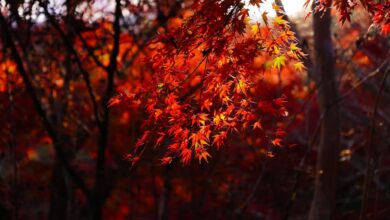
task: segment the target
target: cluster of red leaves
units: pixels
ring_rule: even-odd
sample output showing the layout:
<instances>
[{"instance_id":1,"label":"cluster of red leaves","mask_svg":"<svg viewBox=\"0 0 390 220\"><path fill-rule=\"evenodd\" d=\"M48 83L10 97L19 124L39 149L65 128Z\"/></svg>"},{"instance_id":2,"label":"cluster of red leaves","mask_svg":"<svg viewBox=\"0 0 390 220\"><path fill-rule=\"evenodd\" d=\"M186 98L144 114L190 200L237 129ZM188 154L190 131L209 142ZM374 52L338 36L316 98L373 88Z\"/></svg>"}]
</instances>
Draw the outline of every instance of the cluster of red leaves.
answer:
<instances>
[{"instance_id":1,"label":"cluster of red leaves","mask_svg":"<svg viewBox=\"0 0 390 220\"><path fill-rule=\"evenodd\" d=\"M355 7L359 4L365 8L372 16L373 23L377 25L381 28L381 32L386 36L390 31L390 1L385 1L384 3L380 3L380 1L372 0L333 0L333 4L340 15L339 22L343 23L346 21L351 21L351 15ZM320 11L325 10L331 7L332 1L330 0L320 0L314 11ZM312 0L307 0L305 4L307 6Z\"/></svg>"},{"instance_id":2,"label":"cluster of red leaves","mask_svg":"<svg viewBox=\"0 0 390 220\"><path fill-rule=\"evenodd\" d=\"M239 0L228 0L226 1L196 1L191 8L193 12L181 25L166 33L161 33L158 38L149 43L149 48L154 49L154 56L148 61L153 69L153 80L145 86L143 92L132 95L121 95L131 102L143 103L147 116L143 126L145 131L135 146L134 151L128 158L134 162L138 160L144 149L148 146L163 148L163 157L160 161L164 164L169 164L177 157L185 166L195 157L199 162L203 160L207 162L210 157L209 151L212 147L219 149L225 142L229 135L233 133L257 130L265 132L262 123L263 119L268 118L277 119L286 116L285 97L269 99L263 97L260 91L254 89L262 83L262 72L264 67L259 68L254 65L254 60L259 57L269 57L268 68L278 72L288 63L293 62L296 69L302 69L302 64L299 60L303 55L300 49L296 47L294 34L289 28L288 22L279 17L275 18L272 25L266 17L264 25L250 23L248 11ZM275 146L281 146L281 138L284 133L281 127L272 126L272 132L264 135ZM115 104L119 99L114 99Z\"/></svg>"},{"instance_id":3,"label":"cluster of red leaves","mask_svg":"<svg viewBox=\"0 0 390 220\"><path fill-rule=\"evenodd\" d=\"M386 35L390 33L390 3L388 0L387 2L383 4L379 4L375 7L373 20L375 24L377 24L381 26L381 30L384 35Z\"/></svg>"}]
</instances>

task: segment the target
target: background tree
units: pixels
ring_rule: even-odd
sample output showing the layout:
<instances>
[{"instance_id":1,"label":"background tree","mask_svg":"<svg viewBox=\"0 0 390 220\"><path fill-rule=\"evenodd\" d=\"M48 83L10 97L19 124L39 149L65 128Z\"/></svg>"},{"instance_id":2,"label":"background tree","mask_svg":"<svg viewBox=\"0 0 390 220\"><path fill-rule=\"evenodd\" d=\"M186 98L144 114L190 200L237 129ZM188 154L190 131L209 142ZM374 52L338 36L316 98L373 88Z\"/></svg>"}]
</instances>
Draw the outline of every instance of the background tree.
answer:
<instances>
[{"instance_id":1,"label":"background tree","mask_svg":"<svg viewBox=\"0 0 390 220\"><path fill-rule=\"evenodd\" d=\"M214 1L53 1L33 0L29 1L1 1L0 28L0 93L1 193L0 216L14 219L152 219L216 219L284 219L307 218L310 204L310 218L385 219L389 212L388 143L388 109L389 37L389 3L380 1L319 1L309 16L288 17L282 6L283 1L275 1L268 13L261 12L258 18L250 16L254 7L266 8L264 1L245 2L236 0ZM324 198L323 194L334 195L334 199Z\"/></svg>"}]
</instances>

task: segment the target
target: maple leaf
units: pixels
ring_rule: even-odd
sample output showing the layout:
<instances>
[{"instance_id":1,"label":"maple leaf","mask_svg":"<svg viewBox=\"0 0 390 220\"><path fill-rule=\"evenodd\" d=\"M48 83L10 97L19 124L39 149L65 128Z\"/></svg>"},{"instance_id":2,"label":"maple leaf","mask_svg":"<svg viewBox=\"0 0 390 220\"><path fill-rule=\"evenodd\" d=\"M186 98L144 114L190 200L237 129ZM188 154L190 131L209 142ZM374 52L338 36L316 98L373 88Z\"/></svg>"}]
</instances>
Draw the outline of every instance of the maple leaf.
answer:
<instances>
[{"instance_id":1,"label":"maple leaf","mask_svg":"<svg viewBox=\"0 0 390 220\"><path fill-rule=\"evenodd\" d=\"M268 26L260 29L261 37L267 38L268 36L269 38L270 33L270 29Z\"/></svg>"},{"instance_id":2,"label":"maple leaf","mask_svg":"<svg viewBox=\"0 0 390 220\"><path fill-rule=\"evenodd\" d=\"M156 121L157 121L162 114L164 112L160 109L155 109L154 117Z\"/></svg>"},{"instance_id":3,"label":"maple leaf","mask_svg":"<svg viewBox=\"0 0 390 220\"><path fill-rule=\"evenodd\" d=\"M252 25L251 26L251 32L253 35L257 35L255 34L259 33L259 28L258 24L254 24Z\"/></svg>"},{"instance_id":4,"label":"maple leaf","mask_svg":"<svg viewBox=\"0 0 390 220\"><path fill-rule=\"evenodd\" d=\"M221 84L219 95L220 98L222 99L228 95L229 91L229 86L232 84L223 84L222 86Z\"/></svg>"},{"instance_id":5,"label":"maple leaf","mask_svg":"<svg viewBox=\"0 0 390 220\"><path fill-rule=\"evenodd\" d=\"M288 98L284 95L282 95L282 96L278 98L273 100L274 103L279 106L283 107L287 101L286 99Z\"/></svg>"},{"instance_id":6,"label":"maple leaf","mask_svg":"<svg viewBox=\"0 0 390 220\"><path fill-rule=\"evenodd\" d=\"M281 107L283 107L287 102L287 97L284 95L282 95L282 96L278 98L273 100L276 106L277 105Z\"/></svg>"},{"instance_id":7,"label":"maple leaf","mask_svg":"<svg viewBox=\"0 0 390 220\"><path fill-rule=\"evenodd\" d=\"M190 163L192 155L192 150L185 148L183 150L182 148L181 154L180 152L181 160L182 164L187 165Z\"/></svg>"},{"instance_id":8,"label":"maple leaf","mask_svg":"<svg viewBox=\"0 0 390 220\"><path fill-rule=\"evenodd\" d=\"M272 158L275 156L272 151L268 151L266 155L267 157Z\"/></svg>"},{"instance_id":9,"label":"maple leaf","mask_svg":"<svg viewBox=\"0 0 390 220\"><path fill-rule=\"evenodd\" d=\"M218 134L213 136L214 138L212 143L214 146L215 144L218 150L221 146L222 146L224 141L227 137L227 133L224 131L222 131Z\"/></svg>"},{"instance_id":10,"label":"maple leaf","mask_svg":"<svg viewBox=\"0 0 390 220\"><path fill-rule=\"evenodd\" d=\"M140 158L139 156L135 156L131 154L127 154L125 157L125 160L129 161L130 163L131 161L131 167L132 167L138 162Z\"/></svg>"},{"instance_id":11,"label":"maple leaf","mask_svg":"<svg viewBox=\"0 0 390 220\"><path fill-rule=\"evenodd\" d=\"M134 94L128 94L127 91L121 90L123 89L118 89L118 94L113 97L108 101L107 106L107 107L111 107L113 106L121 103L132 98L134 98ZM56 80L60 82L57 82L57 84L63 84L63 80L62 79L60 80Z\"/></svg>"},{"instance_id":12,"label":"maple leaf","mask_svg":"<svg viewBox=\"0 0 390 220\"><path fill-rule=\"evenodd\" d=\"M290 46L291 51L295 51L300 49L299 48L298 49L297 44L293 43L291 43Z\"/></svg>"},{"instance_id":13,"label":"maple leaf","mask_svg":"<svg viewBox=\"0 0 390 220\"><path fill-rule=\"evenodd\" d=\"M165 157L161 159L161 164L164 165L171 164L173 159L171 158L173 157Z\"/></svg>"},{"instance_id":14,"label":"maple leaf","mask_svg":"<svg viewBox=\"0 0 390 220\"><path fill-rule=\"evenodd\" d=\"M230 115L234 110L235 108L235 104L230 104L226 109L225 111L226 115Z\"/></svg>"},{"instance_id":15,"label":"maple leaf","mask_svg":"<svg viewBox=\"0 0 390 220\"><path fill-rule=\"evenodd\" d=\"M204 134L205 133L203 133L199 131L200 132L194 133L191 134L189 139L192 141L192 146L196 149L205 145L209 145L207 141L207 137L206 139Z\"/></svg>"},{"instance_id":16,"label":"maple leaf","mask_svg":"<svg viewBox=\"0 0 390 220\"><path fill-rule=\"evenodd\" d=\"M198 114L198 123L199 123L198 125L199 127L199 124L204 125L205 125L205 123L208 119L208 114L204 113L200 113L202 114Z\"/></svg>"},{"instance_id":17,"label":"maple leaf","mask_svg":"<svg viewBox=\"0 0 390 220\"><path fill-rule=\"evenodd\" d=\"M182 139L185 139L189 136L189 132L191 132L187 129L183 129L180 136Z\"/></svg>"},{"instance_id":18,"label":"maple leaf","mask_svg":"<svg viewBox=\"0 0 390 220\"><path fill-rule=\"evenodd\" d=\"M204 139L208 142L209 142L209 138L211 133L210 126L201 126L199 132L201 132L203 135Z\"/></svg>"},{"instance_id":19,"label":"maple leaf","mask_svg":"<svg viewBox=\"0 0 390 220\"><path fill-rule=\"evenodd\" d=\"M306 69L306 68L302 62L298 62L293 65L293 66L296 71L301 71L305 69Z\"/></svg>"},{"instance_id":20,"label":"maple leaf","mask_svg":"<svg viewBox=\"0 0 390 220\"><path fill-rule=\"evenodd\" d=\"M258 121L254 123L253 126L254 131L256 128L261 129L262 129L262 126L260 122Z\"/></svg>"},{"instance_id":21,"label":"maple leaf","mask_svg":"<svg viewBox=\"0 0 390 220\"><path fill-rule=\"evenodd\" d=\"M230 103L232 101L230 97L228 96L224 96L222 99L222 103L226 105L229 105L229 101Z\"/></svg>"},{"instance_id":22,"label":"maple leaf","mask_svg":"<svg viewBox=\"0 0 390 220\"><path fill-rule=\"evenodd\" d=\"M157 140L155 144L155 147L161 144L162 140L164 139L165 135L164 133L160 133L159 132L160 136Z\"/></svg>"},{"instance_id":23,"label":"maple leaf","mask_svg":"<svg viewBox=\"0 0 390 220\"><path fill-rule=\"evenodd\" d=\"M192 126L196 123L197 126L204 125L205 125L205 124L208 119L208 114L204 113L202 113L192 116L192 122L191 124Z\"/></svg>"},{"instance_id":24,"label":"maple leaf","mask_svg":"<svg viewBox=\"0 0 390 220\"><path fill-rule=\"evenodd\" d=\"M240 103L243 108L244 106L244 108L248 106L249 104L248 100L244 99L242 99Z\"/></svg>"},{"instance_id":25,"label":"maple leaf","mask_svg":"<svg viewBox=\"0 0 390 220\"><path fill-rule=\"evenodd\" d=\"M136 145L135 147L137 148L143 145L146 139L150 133L150 131L148 130L146 131L145 131L142 137L138 139L137 143L136 141Z\"/></svg>"},{"instance_id":26,"label":"maple leaf","mask_svg":"<svg viewBox=\"0 0 390 220\"><path fill-rule=\"evenodd\" d=\"M119 96L114 96L116 97L112 97L107 104L107 108L108 106L109 108L115 105L120 104L122 100L121 99Z\"/></svg>"},{"instance_id":27,"label":"maple leaf","mask_svg":"<svg viewBox=\"0 0 390 220\"><path fill-rule=\"evenodd\" d=\"M245 17L243 20L243 21L245 25L249 25L250 24L250 20L252 20L248 17Z\"/></svg>"},{"instance_id":28,"label":"maple leaf","mask_svg":"<svg viewBox=\"0 0 390 220\"><path fill-rule=\"evenodd\" d=\"M282 146L281 143L282 139L278 138L274 138L276 139L272 140L272 144L275 146L281 147Z\"/></svg>"},{"instance_id":29,"label":"maple leaf","mask_svg":"<svg viewBox=\"0 0 390 220\"><path fill-rule=\"evenodd\" d=\"M280 71L281 67L283 67L285 64L285 57L286 56L282 55L277 57L273 60L273 67L279 69Z\"/></svg>"},{"instance_id":30,"label":"maple leaf","mask_svg":"<svg viewBox=\"0 0 390 220\"><path fill-rule=\"evenodd\" d=\"M283 25L287 23L287 21L286 21L281 17L283 16L278 16L274 18L274 22L279 25Z\"/></svg>"},{"instance_id":31,"label":"maple leaf","mask_svg":"<svg viewBox=\"0 0 390 220\"><path fill-rule=\"evenodd\" d=\"M280 50L278 46L274 45L273 47L273 51L275 55L279 55L280 54Z\"/></svg>"},{"instance_id":32,"label":"maple leaf","mask_svg":"<svg viewBox=\"0 0 390 220\"><path fill-rule=\"evenodd\" d=\"M180 145L177 143L173 143L168 146L169 151L174 152L175 152L179 149Z\"/></svg>"},{"instance_id":33,"label":"maple leaf","mask_svg":"<svg viewBox=\"0 0 390 220\"><path fill-rule=\"evenodd\" d=\"M238 93L241 92L246 96L247 96L247 85L245 81L243 80L238 80L237 84L236 85L235 91Z\"/></svg>"},{"instance_id":34,"label":"maple leaf","mask_svg":"<svg viewBox=\"0 0 390 220\"><path fill-rule=\"evenodd\" d=\"M273 4L272 2L272 7L275 11L279 12L280 10L280 6L278 5L274 2Z\"/></svg>"},{"instance_id":35,"label":"maple leaf","mask_svg":"<svg viewBox=\"0 0 390 220\"><path fill-rule=\"evenodd\" d=\"M201 106L201 110L207 109L210 113L210 108L212 105L213 103L209 100L211 99L205 99L202 104Z\"/></svg>"},{"instance_id":36,"label":"maple leaf","mask_svg":"<svg viewBox=\"0 0 390 220\"><path fill-rule=\"evenodd\" d=\"M214 112L214 116L213 121L216 125L222 124L221 123L226 120L226 116L222 113L216 114Z\"/></svg>"},{"instance_id":37,"label":"maple leaf","mask_svg":"<svg viewBox=\"0 0 390 220\"><path fill-rule=\"evenodd\" d=\"M211 158L211 155L202 147L197 149L196 150L196 157L198 158L199 162L200 164L202 160L205 160L208 164L208 158Z\"/></svg>"}]
</instances>

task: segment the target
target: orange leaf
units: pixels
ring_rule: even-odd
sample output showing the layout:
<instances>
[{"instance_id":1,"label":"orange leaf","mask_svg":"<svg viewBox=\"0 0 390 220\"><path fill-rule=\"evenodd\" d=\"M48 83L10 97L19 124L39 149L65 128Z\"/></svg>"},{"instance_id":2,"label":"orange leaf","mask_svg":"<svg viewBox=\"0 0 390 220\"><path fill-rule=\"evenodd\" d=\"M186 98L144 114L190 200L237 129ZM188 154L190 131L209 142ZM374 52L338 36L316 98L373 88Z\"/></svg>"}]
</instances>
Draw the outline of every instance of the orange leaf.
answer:
<instances>
[{"instance_id":1,"label":"orange leaf","mask_svg":"<svg viewBox=\"0 0 390 220\"><path fill-rule=\"evenodd\" d=\"M255 131L256 128L261 129L262 127L261 123L258 121L253 124L253 128Z\"/></svg>"},{"instance_id":2,"label":"orange leaf","mask_svg":"<svg viewBox=\"0 0 390 220\"><path fill-rule=\"evenodd\" d=\"M170 164L172 161L173 160L172 157L165 157L161 159L161 164L164 165Z\"/></svg>"},{"instance_id":3,"label":"orange leaf","mask_svg":"<svg viewBox=\"0 0 390 220\"><path fill-rule=\"evenodd\" d=\"M282 146L281 143L282 139L278 138L275 138L272 142L273 145L276 146L281 147Z\"/></svg>"}]
</instances>

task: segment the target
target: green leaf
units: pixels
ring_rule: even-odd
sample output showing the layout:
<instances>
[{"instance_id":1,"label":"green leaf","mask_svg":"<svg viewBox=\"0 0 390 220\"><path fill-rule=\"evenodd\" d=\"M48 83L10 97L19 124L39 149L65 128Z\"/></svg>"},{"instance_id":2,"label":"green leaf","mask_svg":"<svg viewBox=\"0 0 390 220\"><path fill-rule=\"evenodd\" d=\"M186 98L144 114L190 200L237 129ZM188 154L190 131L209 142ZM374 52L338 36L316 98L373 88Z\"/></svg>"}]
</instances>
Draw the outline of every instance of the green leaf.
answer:
<instances>
[{"instance_id":1,"label":"green leaf","mask_svg":"<svg viewBox=\"0 0 390 220\"><path fill-rule=\"evenodd\" d=\"M274 19L275 23L280 24L278 25L282 25L288 22L284 20L283 20L281 16L279 16Z\"/></svg>"},{"instance_id":2,"label":"green leaf","mask_svg":"<svg viewBox=\"0 0 390 220\"><path fill-rule=\"evenodd\" d=\"M273 60L273 67L279 69L285 65L285 56L282 55L277 57Z\"/></svg>"},{"instance_id":3,"label":"green leaf","mask_svg":"<svg viewBox=\"0 0 390 220\"><path fill-rule=\"evenodd\" d=\"M299 48L298 49L297 44L293 43L289 45L291 46L290 47L291 51L297 51Z\"/></svg>"}]
</instances>

